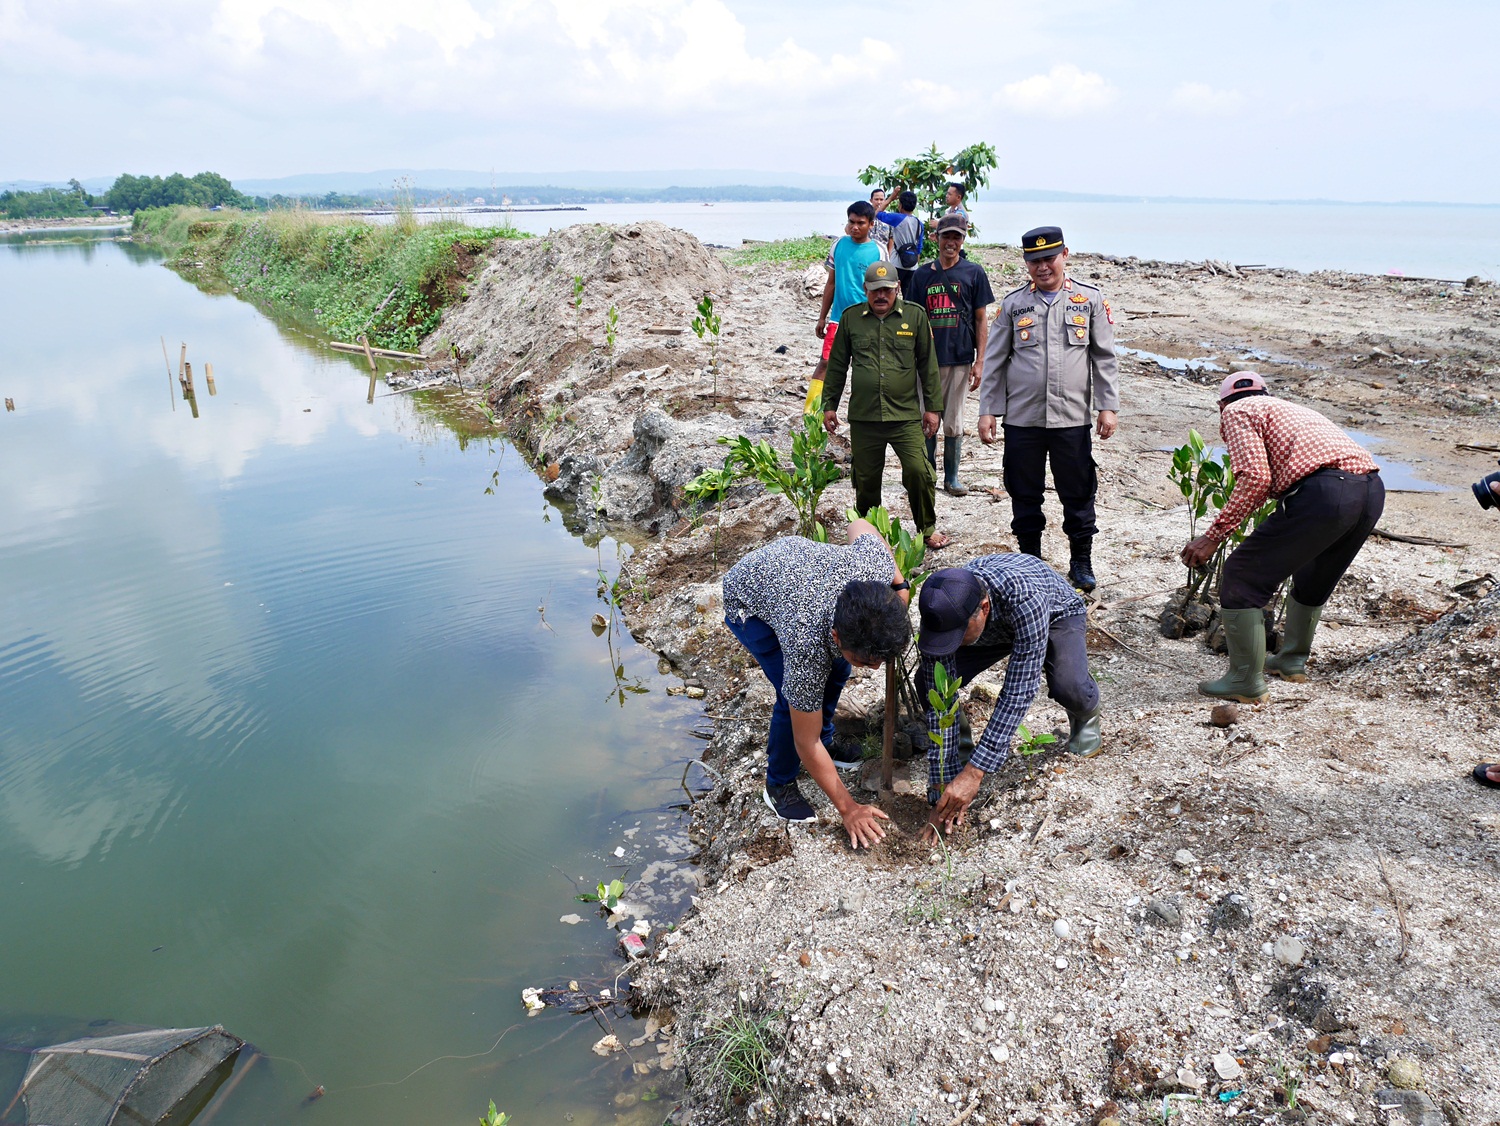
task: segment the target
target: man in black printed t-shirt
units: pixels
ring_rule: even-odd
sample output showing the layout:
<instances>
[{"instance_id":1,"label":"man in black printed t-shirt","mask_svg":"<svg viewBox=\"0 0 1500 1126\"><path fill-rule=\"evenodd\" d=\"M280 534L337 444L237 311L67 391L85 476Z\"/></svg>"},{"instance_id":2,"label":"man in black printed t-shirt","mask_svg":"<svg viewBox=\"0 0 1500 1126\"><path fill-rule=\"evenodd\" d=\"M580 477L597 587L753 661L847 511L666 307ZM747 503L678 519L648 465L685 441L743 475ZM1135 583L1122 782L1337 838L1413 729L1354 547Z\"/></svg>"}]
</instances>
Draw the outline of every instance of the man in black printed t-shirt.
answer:
<instances>
[{"instance_id":1,"label":"man in black printed t-shirt","mask_svg":"<svg viewBox=\"0 0 1500 1126\"><path fill-rule=\"evenodd\" d=\"M941 419L944 439L944 491L956 497L969 492L957 477L962 445L964 403L967 392L978 389L989 326L988 309L995 299L987 275L977 263L960 256L967 231L967 216L957 213L943 216L937 223L939 258L916 268L907 286L906 299L923 305L932 328L945 404ZM928 457L936 465L936 437L928 439Z\"/></svg>"}]
</instances>

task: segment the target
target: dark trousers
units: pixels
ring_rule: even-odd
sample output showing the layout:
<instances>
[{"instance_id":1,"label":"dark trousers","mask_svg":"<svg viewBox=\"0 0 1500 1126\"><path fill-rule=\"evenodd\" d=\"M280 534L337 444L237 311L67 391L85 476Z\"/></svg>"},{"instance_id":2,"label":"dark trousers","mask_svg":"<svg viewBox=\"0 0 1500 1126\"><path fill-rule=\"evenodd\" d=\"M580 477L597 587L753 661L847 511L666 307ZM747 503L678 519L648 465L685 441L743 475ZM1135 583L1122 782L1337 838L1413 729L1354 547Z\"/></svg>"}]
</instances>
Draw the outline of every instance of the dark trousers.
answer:
<instances>
[{"instance_id":1,"label":"dark trousers","mask_svg":"<svg viewBox=\"0 0 1500 1126\"><path fill-rule=\"evenodd\" d=\"M1277 508L1226 560L1220 600L1225 609L1264 608L1286 577L1292 576L1291 597L1310 608L1323 606L1382 515L1385 492L1378 471L1361 475L1335 469L1323 469L1310 474L1283 496Z\"/></svg>"},{"instance_id":2,"label":"dark trousers","mask_svg":"<svg viewBox=\"0 0 1500 1126\"><path fill-rule=\"evenodd\" d=\"M725 624L756 660L775 690L776 695L768 735L767 785L772 787L784 785L795 780L801 767L792 730L789 704L782 692L784 661L779 641L773 629L761 619L751 616L742 623L725 618ZM833 717L843 688L851 672L851 665L840 657L834 663L826 683L822 710L823 722L821 738L825 746L831 745L834 735Z\"/></svg>"},{"instance_id":3,"label":"dark trousers","mask_svg":"<svg viewBox=\"0 0 1500 1126\"><path fill-rule=\"evenodd\" d=\"M1044 672L1049 697L1069 711L1092 711L1099 701L1099 689L1089 672L1086 645L1086 615L1080 613L1052 621L1050 626ZM961 677L967 686L975 677L1011 654L1010 645L988 646L961 646L952 657L940 658L951 674ZM932 684L921 682L925 679L918 671L918 696L925 699Z\"/></svg>"},{"instance_id":4,"label":"dark trousers","mask_svg":"<svg viewBox=\"0 0 1500 1126\"><path fill-rule=\"evenodd\" d=\"M1094 499L1097 491L1097 475L1092 453L1091 429L1089 425L1055 428L1004 425L1003 481L1011 500L1012 513L1011 530L1018 537L1041 534L1046 525L1043 504L1046 467L1050 460L1054 484L1063 509L1063 531L1070 540L1093 537L1097 531Z\"/></svg>"},{"instance_id":5,"label":"dark trousers","mask_svg":"<svg viewBox=\"0 0 1500 1126\"><path fill-rule=\"evenodd\" d=\"M851 420L849 424L851 447L851 469L855 494L855 507L860 515L881 504L882 482L887 445L895 451L902 468L902 483L907 495L917 533L923 536L931 534L935 527L936 472L927 456L925 439L919 421L884 423Z\"/></svg>"}]
</instances>

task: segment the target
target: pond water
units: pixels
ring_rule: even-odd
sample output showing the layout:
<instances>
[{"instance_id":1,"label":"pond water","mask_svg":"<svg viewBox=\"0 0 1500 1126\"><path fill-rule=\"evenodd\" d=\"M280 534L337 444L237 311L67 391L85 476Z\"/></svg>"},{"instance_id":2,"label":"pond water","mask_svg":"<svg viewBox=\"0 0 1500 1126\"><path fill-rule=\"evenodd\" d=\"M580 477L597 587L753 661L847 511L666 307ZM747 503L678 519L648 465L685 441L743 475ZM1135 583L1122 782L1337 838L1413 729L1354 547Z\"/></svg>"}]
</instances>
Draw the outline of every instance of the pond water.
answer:
<instances>
[{"instance_id":1,"label":"pond water","mask_svg":"<svg viewBox=\"0 0 1500 1126\"><path fill-rule=\"evenodd\" d=\"M602 879L658 874L643 902L653 925L670 921L692 890L677 787L702 717L623 631L592 632L600 570L612 580L625 549L608 539L593 547L570 533L515 450L442 423L437 405L368 391L360 364L232 296L204 294L132 244L32 237L0 243L0 395L15 400L0 426L0 942L7 972L0 998L0 1045L32 1046L119 1027L223 1025L265 1054L214 1115L215 1126L292 1121L315 1086L328 1092L304 1113L324 1124L473 1123L492 1099L524 1121L607 1122L631 1061L592 1055L600 1024L553 1009L526 1020L518 994L527 985L614 986L617 935L573 893ZM198 389L195 419L161 353L164 335L174 369L184 340ZM0 1109L15 1090L25 1055L0 1050ZM217 394L207 395L203 364L212 362ZM641 1030L615 1013L623 1041Z\"/></svg>"}]
</instances>

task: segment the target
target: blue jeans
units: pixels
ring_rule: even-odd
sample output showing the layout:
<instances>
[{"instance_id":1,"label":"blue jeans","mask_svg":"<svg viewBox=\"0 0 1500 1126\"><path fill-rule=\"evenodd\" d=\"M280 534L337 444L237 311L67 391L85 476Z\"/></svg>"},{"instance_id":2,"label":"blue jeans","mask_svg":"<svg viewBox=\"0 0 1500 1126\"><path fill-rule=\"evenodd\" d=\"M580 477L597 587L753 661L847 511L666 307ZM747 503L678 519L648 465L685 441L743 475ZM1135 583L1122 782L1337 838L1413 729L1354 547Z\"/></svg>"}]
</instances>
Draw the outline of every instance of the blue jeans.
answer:
<instances>
[{"instance_id":1,"label":"blue jeans","mask_svg":"<svg viewBox=\"0 0 1500 1126\"><path fill-rule=\"evenodd\" d=\"M742 622L725 619L726 626L757 661L777 694L771 718L767 743L768 757L766 779L770 788L794 781L801 767L793 736L789 704L782 692L784 658L779 641L773 629L761 619L750 615ZM830 745L834 735L833 717L843 688L851 672L851 665L840 656L834 663L825 686L822 710L823 722L821 737L825 746Z\"/></svg>"}]
</instances>

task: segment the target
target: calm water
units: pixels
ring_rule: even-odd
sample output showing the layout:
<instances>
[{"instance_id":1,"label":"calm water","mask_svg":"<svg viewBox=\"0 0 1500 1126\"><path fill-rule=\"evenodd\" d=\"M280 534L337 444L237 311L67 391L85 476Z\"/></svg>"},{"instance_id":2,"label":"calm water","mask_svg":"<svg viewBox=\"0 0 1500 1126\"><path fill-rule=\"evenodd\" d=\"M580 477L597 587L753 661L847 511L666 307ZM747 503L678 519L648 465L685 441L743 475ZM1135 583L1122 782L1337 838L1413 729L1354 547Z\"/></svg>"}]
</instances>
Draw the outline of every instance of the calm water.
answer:
<instances>
[{"instance_id":1,"label":"calm water","mask_svg":"<svg viewBox=\"0 0 1500 1126\"><path fill-rule=\"evenodd\" d=\"M206 296L128 244L24 245L0 243L0 391L17 409L0 415L0 725L0 1042L64 1040L94 1020L167 1027L221 1023L266 1053L215 1119L216 1126L306 1120L330 1124L473 1123L491 1098L524 1121L614 1121L606 1107L630 1061L591 1055L597 1024L553 1010L525 1021L518 990L576 979L601 985L619 968L609 929L573 898L576 878L638 877L649 862L667 861L646 902L653 921L685 906L688 876L675 798L697 711L666 694L653 657L620 635L591 633L599 568L616 573L617 545L581 543L544 504L534 475L500 442L460 440L409 395L365 401L367 381L356 365L230 296ZM196 363L200 418L170 392L159 336ZM0 1051L0 1109L10 1100L24 1056ZM612 641L634 692L618 693ZM317 1084L329 1094L302 1113L297 1104ZM213 363L218 395L205 394L202 363Z\"/></svg>"},{"instance_id":2,"label":"calm water","mask_svg":"<svg viewBox=\"0 0 1500 1126\"><path fill-rule=\"evenodd\" d=\"M1379 274L1395 271L1414 276L1462 280L1473 275L1500 280L1500 207L1266 203L1033 203L985 202L982 195L971 213L983 241L1017 243L1025 230L1045 224L1061 225L1071 249L1173 261L1213 259L1307 270L1332 269ZM703 241L737 247L743 238L774 239L842 231L845 208L837 203L717 203L710 207L699 204L593 204L582 211L513 212L514 224L534 234L583 221L619 223L652 219L688 230ZM493 224L498 216L473 215L472 222Z\"/></svg>"}]
</instances>

